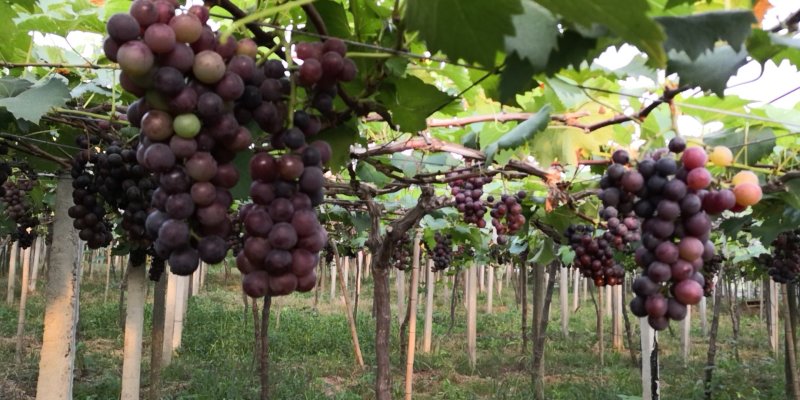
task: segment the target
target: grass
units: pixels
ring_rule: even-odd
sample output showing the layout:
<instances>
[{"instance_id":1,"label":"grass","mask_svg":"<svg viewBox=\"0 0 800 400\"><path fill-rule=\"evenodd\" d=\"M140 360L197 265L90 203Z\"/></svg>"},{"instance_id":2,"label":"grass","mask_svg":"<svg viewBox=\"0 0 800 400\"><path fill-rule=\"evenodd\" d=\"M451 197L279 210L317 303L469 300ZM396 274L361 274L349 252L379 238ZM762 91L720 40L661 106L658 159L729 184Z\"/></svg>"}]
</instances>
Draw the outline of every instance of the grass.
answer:
<instances>
[{"instance_id":1,"label":"grass","mask_svg":"<svg viewBox=\"0 0 800 400\"><path fill-rule=\"evenodd\" d=\"M341 301L331 303L324 292L317 310L313 309L313 293L274 299L270 325L271 356L271 388L274 399L373 399L374 359L374 322L370 315L370 286L366 285L359 306L358 333L367 368L362 371L355 364L349 330ZM505 288L501 296L495 296L495 313L485 314L485 294L479 294L478 337L478 364L473 370L466 355L465 308L459 303L454 329L448 334L449 306L441 282L437 287L433 332L433 352L417 355L415 362L414 399L531 399L531 383L527 368L530 351L521 353L520 314L512 288ZM254 332L251 312L245 312L235 275L225 281L221 273L214 273L200 295L190 299L181 347L163 373L165 399L254 399L259 395L258 371L252 353ZM632 366L629 353L610 350L610 331L606 333L605 365L600 366L594 331L595 315L591 302L582 302L578 312L571 316L569 338L560 334L558 291L554 295L545 353L546 397L553 400L618 399L641 394L639 370ZM119 397L123 334L119 326L118 291L114 290L104 303L102 278L85 280L81 289L80 339L74 386L74 399L111 399ZM757 312L742 315L741 338L734 344L729 315L722 314L714 385L715 399L783 399L783 359L774 360L769 353L765 324L759 320ZM41 291L29 297L26 327L26 356L20 366L13 365L17 306L0 305L0 399L30 399L35 391L44 307ZM701 335L699 321L695 318L692 328L691 356L686 364L681 357L677 324L673 324L675 335L665 332L660 335L661 391L663 400L701 398L707 339ZM396 313L393 309L392 354L394 397L402 397L405 357L399 350ZM149 336L145 335L142 381L144 394L149 384ZM424 304L418 311L418 344L422 339ZM152 286L145 315L147 333L150 329ZM733 359L733 345L738 346L740 360Z\"/></svg>"}]
</instances>

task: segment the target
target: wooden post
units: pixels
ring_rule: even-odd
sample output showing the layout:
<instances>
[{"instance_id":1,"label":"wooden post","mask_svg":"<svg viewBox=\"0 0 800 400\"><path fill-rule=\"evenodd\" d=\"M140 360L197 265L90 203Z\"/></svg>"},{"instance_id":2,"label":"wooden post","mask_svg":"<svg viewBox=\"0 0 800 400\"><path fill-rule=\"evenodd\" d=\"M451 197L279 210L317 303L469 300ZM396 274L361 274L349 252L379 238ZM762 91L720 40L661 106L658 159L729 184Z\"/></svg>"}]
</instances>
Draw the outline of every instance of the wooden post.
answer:
<instances>
[{"instance_id":1,"label":"wooden post","mask_svg":"<svg viewBox=\"0 0 800 400\"><path fill-rule=\"evenodd\" d=\"M487 311L486 309L487 314L492 314L493 310L493 297L495 277L495 268L489 266L486 268L487 280L487 305L486 303Z\"/></svg>"},{"instance_id":2,"label":"wooden post","mask_svg":"<svg viewBox=\"0 0 800 400\"><path fill-rule=\"evenodd\" d=\"M124 337L122 374L121 385L121 400L140 400L140 385L142 350L142 343L144 324L144 308L146 301L146 290L147 286L146 267L142 265L128 265L127 307Z\"/></svg>"},{"instance_id":3,"label":"wooden post","mask_svg":"<svg viewBox=\"0 0 800 400\"><path fill-rule=\"evenodd\" d=\"M642 363L641 368L642 394L642 400L658 400L652 393L658 393L658 389L657 380L653 381L653 374L658 372L652 370L652 360L651 358L654 354L654 342L658 334L650 326L646 317L640 319L641 347L642 351L641 356ZM654 389L653 385L654 381L656 384Z\"/></svg>"},{"instance_id":4,"label":"wooden post","mask_svg":"<svg viewBox=\"0 0 800 400\"><path fill-rule=\"evenodd\" d=\"M340 260L335 257L333 261L336 265L335 268L332 264L330 267L331 280L330 291L330 301L334 303L336 296L337 269L340 268Z\"/></svg>"},{"instance_id":5,"label":"wooden post","mask_svg":"<svg viewBox=\"0 0 800 400\"><path fill-rule=\"evenodd\" d=\"M617 351L623 351L622 314L624 311L622 301L622 285L616 285L612 287L612 300L613 304L612 311L612 346Z\"/></svg>"},{"instance_id":6,"label":"wooden post","mask_svg":"<svg viewBox=\"0 0 800 400\"><path fill-rule=\"evenodd\" d=\"M560 268L559 297L561 316L561 330L564 337L568 336L569 315L568 302L568 290L569 282L568 269L562 265Z\"/></svg>"},{"instance_id":7,"label":"wooden post","mask_svg":"<svg viewBox=\"0 0 800 400\"><path fill-rule=\"evenodd\" d=\"M770 317L769 322L770 328L769 343L774 355L778 355L779 347L778 313L779 309L779 294L778 296L779 286L770 278L769 283L770 296L769 297L769 309Z\"/></svg>"},{"instance_id":8,"label":"wooden post","mask_svg":"<svg viewBox=\"0 0 800 400\"><path fill-rule=\"evenodd\" d=\"M353 313L350 303L350 299L346 285L343 271L339 271L338 278L338 282L341 289L341 294L342 294L346 310L347 317L354 349L356 360L360 367L364 368L364 363L362 355ZM342 263L337 263L337 269L343 268ZM332 274L337 270L333 269L332 268ZM338 261L342 258L335 257ZM338 253L335 249L334 251Z\"/></svg>"},{"instance_id":9,"label":"wooden post","mask_svg":"<svg viewBox=\"0 0 800 400\"><path fill-rule=\"evenodd\" d=\"M182 339L182 334L185 316L188 304L188 292L191 276L174 276L176 278L174 322L173 333L171 347L172 351L181 347Z\"/></svg>"},{"instance_id":10,"label":"wooden post","mask_svg":"<svg viewBox=\"0 0 800 400\"><path fill-rule=\"evenodd\" d=\"M177 293L177 286L178 276L171 273L168 267L164 275L164 279L167 279L167 289L165 305L163 350L162 359L163 366L168 366L171 362L173 346L174 325L176 316L175 316Z\"/></svg>"},{"instance_id":11,"label":"wooden post","mask_svg":"<svg viewBox=\"0 0 800 400\"><path fill-rule=\"evenodd\" d=\"M476 332L477 312L477 271L478 269L474 262L467 272L467 287L469 287L467 301L467 346L469 359L471 368L475 369L477 361Z\"/></svg>"},{"instance_id":12,"label":"wooden post","mask_svg":"<svg viewBox=\"0 0 800 400\"><path fill-rule=\"evenodd\" d=\"M31 249L30 247L23 250L21 255L22 261L22 269L20 286L21 290L20 299L16 337L16 342L15 363L20 364L22 360L22 355L24 347L24 331L27 296L27 287L29 279Z\"/></svg>"},{"instance_id":13,"label":"wooden post","mask_svg":"<svg viewBox=\"0 0 800 400\"><path fill-rule=\"evenodd\" d=\"M572 304L573 312L577 311L579 307L579 301L580 295L579 297L580 291L579 293L581 282L580 273L576 267L572 269L574 275L573 290L573 300Z\"/></svg>"},{"instance_id":14,"label":"wooden post","mask_svg":"<svg viewBox=\"0 0 800 400\"><path fill-rule=\"evenodd\" d=\"M434 298L435 284L433 268L433 260L429 258L427 263L426 296L425 320L424 325L423 347L422 352L427 353L431 352L432 330L432 317Z\"/></svg>"},{"instance_id":15,"label":"wooden post","mask_svg":"<svg viewBox=\"0 0 800 400\"><path fill-rule=\"evenodd\" d=\"M105 304L107 300L108 293L110 281L111 268L112 264L112 259L114 258L111 254L111 249L110 247L107 249L106 264L105 287L104 292L103 303Z\"/></svg>"},{"instance_id":16,"label":"wooden post","mask_svg":"<svg viewBox=\"0 0 800 400\"><path fill-rule=\"evenodd\" d=\"M701 299L699 306L699 311L701 326L701 332L704 337L708 335L707 326L707 301L704 295Z\"/></svg>"},{"instance_id":17,"label":"wooden post","mask_svg":"<svg viewBox=\"0 0 800 400\"><path fill-rule=\"evenodd\" d=\"M16 240L12 246L8 268L8 272L7 293L6 301L9 306L13 305L14 301L15 293L15 286L17 263L18 256L19 250L18 242Z\"/></svg>"},{"instance_id":18,"label":"wooden post","mask_svg":"<svg viewBox=\"0 0 800 400\"><path fill-rule=\"evenodd\" d=\"M349 286L350 264L350 258L345 256L340 259L343 259L343 279L345 284L345 288L349 290Z\"/></svg>"},{"instance_id":19,"label":"wooden post","mask_svg":"<svg viewBox=\"0 0 800 400\"><path fill-rule=\"evenodd\" d=\"M485 271L485 267L484 265L480 265L477 270L478 276L478 281L480 293L486 292L485 291L485 277L484 279Z\"/></svg>"},{"instance_id":20,"label":"wooden post","mask_svg":"<svg viewBox=\"0 0 800 400\"><path fill-rule=\"evenodd\" d=\"M681 343L682 353L684 364L688 364L690 351L691 337L691 323L692 307L689 305L687 305L687 313L685 318L680 322L681 332Z\"/></svg>"},{"instance_id":21,"label":"wooden post","mask_svg":"<svg viewBox=\"0 0 800 400\"><path fill-rule=\"evenodd\" d=\"M405 299L405 274L403 270L395 270L396 283L397 309L397 314L398 324L402 324L404 317L402 310L406 310Z\"/></svg>"},{"instance_id":22,"label":"wooden post","mask_svg":"<svg viewBox=\"0 0 800 400\"><path fill-rule=\"evenodd\" d=\"M604 296L605 300L604 304L605 310L604 315L607 317L611 317L613 311L612 308L612 289L610 285L606 285L603 289L605 291Z\"/></svg>"},{"instance_id":23,"label":"wooden post","mask_svg":"<svg viewBox=\"0 0 800 400\"><path fill-rule=\"evenodd\" d=\"M28 291L31 293L35 293L37 284L38 274L40 264L41 256L44 250L44 246L43 245L44 241L41 236L37 236L33 245L33 263L31 267L30 273L30 277L28 285Z\"/></svg>"},{"instance_id":24,"label":"wooden post","mask_svg":"<svg viewBox=\"0 0 800 400\"><path fill-rule=\"evenodd\" d=\"M165 325L166 299L168 270L164 272L155 286L154 293L152 320L151 341L150 383L149 400L160 400L161 372L163 361L163 351L165 339L164 331Z\"/></svg>"},{"instance_id":25,"label":"wooden post","mask_svg":"<svg viewBox=\"0 0 800 400\"><path fill-rule=\"evenodd\" d=\"M76 344L81 268L81 256L78 252L78 233L73 227L71 219L68 215L68 210L72 205L72 180L69 174L61 174L58 179L55 204L53 230L54 240L49 254L48 267L46 275L44 329L40 354L39 371L36 392L36 400L62 400L72 399L73 374Z\"/></svg>"},{"instance_id":26,"label":"wooden post","mask_svg":"<svg viewBox=\"0 0 800 400\"><path fill-rule=\"evenodd\" d=\"M598 295L597 302L598 303L597 307L596 332L597 338L600 357L600 365L603 366L604 364L604 318L605 314L604 309L604 293L606 292L605 287L608 287L608 284L604 287L596 287L596 291Z\"/></svg>"},{"instance_id":27,"label":"wooden post","mask_svg":"<svg viewBox=\"0 0 800 400\"><path fill-rule=\"evenodd\" d=\"M409 295L408 338L406 367L405 386L405 400L412 400L413 368L415 354L416 338L417 308L420 261L420 242L422 234L421 230L418 230L413 242L412 265L410 291Z\"/></svg>"}]
</instances>

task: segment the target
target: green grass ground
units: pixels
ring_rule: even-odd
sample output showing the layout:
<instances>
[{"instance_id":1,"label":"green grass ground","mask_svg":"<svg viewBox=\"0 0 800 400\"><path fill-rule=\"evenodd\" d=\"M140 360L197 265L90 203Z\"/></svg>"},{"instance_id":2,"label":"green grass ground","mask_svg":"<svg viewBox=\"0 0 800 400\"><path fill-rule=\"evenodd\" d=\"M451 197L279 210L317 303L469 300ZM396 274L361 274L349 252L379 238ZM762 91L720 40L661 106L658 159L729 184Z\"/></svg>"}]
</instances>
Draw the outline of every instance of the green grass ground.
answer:
<instances>
[{"instance_id":1,"label":"green grass ground","mask_svg":"<svg viewBox=\"0 0 800 400\"><path fill-rule=\"evenodd\" d=\"M374 368L374 323L369 313L371 286L366 286L359 306L358 333L367 368L362 371L355 364L343 303L331 303L324 292L318 311L313 310L313 293L275 299L270 327L272 392L275 399L371 399ZM454 330L448 335L449 307L439 285L434 316L433 351L429 354L416 353L414 387L414 399L530 399L529 356L521 352L520 311L515 303L513 288L505 288L501 296L495 298L495 313L484 314L485 294L479 295L478 336L478 367L471 369L466 354L465 307L458 305ZM181 348L163 373L165 399L256 399L259 388L257 368L252 359L253 335L252 313L245 313L235 273L225 282L221 273L214 274L200 295L190 299ZM638 369L632 366L628 351L618 353L610 349L610 332L606 332L606 364L600 367L594 331L595 316L592 302L583 302L570 321L570 337L560 335L557 290L553 300L545 358L547 399L620 399L641 394ZM83 284L81 296L80 342L74 390L75 399L113 399L119 396L123 335L118 325L118 293L112 293L104 304L101 278ZM783 361L773 359L769 352L765 324L758 319L758 309L742 316L741 336L736 344L732 339L730 315L722 314L714 385L715 399L783 399ZM0 304L0 399L29 399L34 395L42 331L43 299L40 291L30 299L28 309L26 355L21 366L13 365L17 308ZM701 336L699 320L695 319L692 326L692 348L689 363L682 361L677 324L673 324L674 336L667 331L660 336L662 400L702 398L702 380L708 339ZM405 357L399 350L397 327L394 323L392 339L393 390L396 397L402 396ZM143 393L148 388L149 338L146 334L142 377ZM418 315L418 345L421 341L424 307L421 303ZM150 328L152 285L146 312L146 333ZM735 360L733 346L737 345L741 359Z\"/></svg>"}]
</instances>

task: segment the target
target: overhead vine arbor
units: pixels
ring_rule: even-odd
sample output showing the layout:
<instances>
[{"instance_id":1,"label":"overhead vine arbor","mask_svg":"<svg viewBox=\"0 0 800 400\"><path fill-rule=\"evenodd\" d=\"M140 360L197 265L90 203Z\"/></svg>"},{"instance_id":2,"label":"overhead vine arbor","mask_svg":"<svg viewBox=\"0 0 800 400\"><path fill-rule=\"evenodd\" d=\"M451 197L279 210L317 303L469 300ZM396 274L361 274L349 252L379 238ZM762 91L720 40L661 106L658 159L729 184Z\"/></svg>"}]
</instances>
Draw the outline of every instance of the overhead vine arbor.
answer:
<instances>
[{"instance_id":1,"label":"overhead vine arbor","mask_svg":"<svg viewBox=\"0 0 800 400\"><path fill-rule=\"evenodd\" d=\"M737 95L736 88L754 84L779 65L798 66L797 10L780 20L768 1L616 0L469 0L369 0L213 1L187 6L171 0L43 2L0 1L0 22L6 31L0 45L0 146L7 207L13 221L0 227L27 248L40 221L53 226L56 253L50 255L47 296L47 317L38 388L71 399L72 356L57 365L45 360L65 352L74 355L79 286L78 238L90 249L114 246L114 254L129 254L136 302L127 306L130 326L141 326L144 297L138 269L150 265L150 279L159 280L167 267L175 276L191 275L204 263L234 262L242 275L242 291L253 298L264 298L261 351L262 399L269 396L267 341L270 298L310 291L321 281L320 252L331 243L339 261L368 249L373 285L375 328L375 399L392 398L390 270L421 250L409 247L416 228L438 271L463 254L472 261L499 257L519 260L521 303L526 304L527 270L532 267L535 292L532 330L523 305L523 332L533 331L532 371L536 397L544 398L543 351L550 301L559 265L572 266L599 287L625 284L625 275L640 266L630 310L658 331L685 317L687 306L697 305L717 280L711 262L721 243L713 229L734 237L742 230L765 245L800 223L800 123L794 115L797 87L780 88L768 98ZM135 389L128 396L138 398L138 366L124 368ZM127 344L125 360L138 364L142 346ZM350 323L357 350L356 313ZM598 335L602 355L602 317L598 315ZM150 396L158 397L158 380L154 378ZM159 351L153 351L155 368L160 368ZM140 342L141 329L129 337ZM560 274L579 273L562 267Z\"/></svg>"}]
</instances>

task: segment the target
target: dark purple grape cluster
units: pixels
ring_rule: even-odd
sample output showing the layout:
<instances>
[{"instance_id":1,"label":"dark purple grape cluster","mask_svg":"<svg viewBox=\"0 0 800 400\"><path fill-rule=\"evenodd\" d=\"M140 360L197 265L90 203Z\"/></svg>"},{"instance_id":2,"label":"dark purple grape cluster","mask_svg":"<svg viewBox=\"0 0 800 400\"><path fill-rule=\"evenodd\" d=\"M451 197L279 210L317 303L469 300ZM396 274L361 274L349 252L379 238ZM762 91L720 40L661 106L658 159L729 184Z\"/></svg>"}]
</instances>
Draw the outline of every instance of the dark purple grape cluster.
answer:
<instances>
[{"instance_id":1,"label":"dark purple grape cluster","mask_svg":"<svg viewBox=\"0 0 800 400\"><path fill-rule=\"evenodd\" d=\"M5 212L8 216L15 224L15 229L11 235L13 240L18 241L21 248L27 248L31 246L37 235L35 229L39 224L39 219L34 213L29 194L33 189L37 180L36 175L32 173L26 173L25 177L21 176L15 180L7 180L2 185L4 194L2 198L5 205ZM8 174L2 173L8 178Z\"/></svg>"},{"instance_id":2,"label":"dark purple grape cluster","mask_svg":"<svg viewBox=\"0 0 800 400\"><path fill-rule=\"evenodd\" d=\"M73 205L68 209L68 214L73 220L73 227L78 230L80 239L85 241L90 250L108 246L113 239L113 225L106 217L106 204L99 192L100 183L87 167L90 162L94 164L97 160L97 154L87 150L82 150L73 158L71 172L73 179L72 183L73 189Z\"/></svg>"},{"instance_id":3,"label":"dark purple grape cluster","mask_svg":"<svg viewBox=\"0 0 800 400\"><path fill-rule=\"evenodd\" d=\"M630 181L638 179L636 175L626 174L629 168L630 159L626 151L618 150L612 156L612 162L605 172L600 181L601 191L599 195L603 205L599 212L600 217L606 221L606 231L603 237L610 242L614 248L620 251L631 249L631 244L640 240L640 224L634 211L634 202L637 194L627 189L636 187L637 183Z\"/></svg>"},{"instance_id":4,"label":"dark purple grape cluster","mask_svg":"<svg viewBox=\"0 0 800 400\"><path fill-rule=\"evenodd\" d=\"M578 269L583 276L592 279L596 286L600 287L608 285L612 286L621 284L624 279L625 269L615 261L613 250L609 242L602 237L596 237L594 227L587 225L572 225L566 229L565 235L575 255L572 266Z\"/></svg>"},{"instance_id":5,"label":"dark purple grape cluster","mask_svg":"<svg viewBox=\"0 0 800 400\"><path fill-rule=\"evenodd\" d=\"M451 189L451 193L454 197L456 207L463 215L463 220L468 223L476 225L480 228L484 228L486 224L484 217L486 213L488 204L481 200L483 194L483 186L491 181L491 177L487 176L474 176L461 179L455 179L448 182ZM456 173L446 175L447 178L452 178L458 175Z\"/></svg>"},{"instance_id":6,"label":"dark purple grape cluster","mask_svg":"<svg viewBox=\"0 0 800 400\"><path fill-rule=\"evenodd\" d=\"M444 270L448 268L452 261L453 246L451 234L444 234L440 232L436 232L434 235L435 245L431 248L428 249L428 254L434 264L432 270L435 272Z\"/></svg>"},{"instance_id":7,"label":"dark purple grape cluster","mask_svg":"<svg viewBox=\"0 0 800 400\"><path fill-rule=\"evenodd\" d=\"M625 192L635 194L634 213L643 220L641 242L635 253L635 261L643 270L642 275L633 282L633 290L636 296L630 303L631 310L638 317L648 317L649 325L657 330L667 329L670 320L681 320L686 316L686 306L698 304L703 295L706 284L703 274L704 261L710 261L715 253L714 245L709 239L711 228L711 215L735 206L735 199L727 190L715 191L707 190L711 182L711 176L705 168L707 156L702 148L694 147L688 148L677 138L670 143L671 152L666 149L656 150L647 158L639 162L635 169L624 171L621 181ZM677 152L682 152L680 159L673 156Z\"/></svg>"},{"instance_id":8,"label":"dark purple grape cluster","mask_svg":"<svg viewBox=\"0 0 800 400\"><path fill-rule=\"evenodd\" d=\"M108 37L104 45L106 56L119 64L121 69L120 82L124 89L141 98L128 107L127 118L133 126L140 128L139 145L135 154L137 162L148 172L154 174L158 184L151 198L152 209L144 222L147 232L154 240L153 248L158 257L167 259L173 273L186 276L196 270L200 260L213 264L222 261L228 252L227 238L233 227L227 213L233 201L229 191L239 181L239 172L232 163L237 153L247 149L253 143L250 131L240 123L234 110L244 95L246 86L260 85L266 79L262 68L255 67L257 47L251 39L237 40L214 33L207 24L209 12L205 6L191 6L186 13L176 14L177 2L137 0L131 4L130 14L115 14L107 23Z\"/></svg>"},{"instance_id":9,"label":"dark purple grape cluster","mask_svg":"<svg viewBox=\"0 0 800 400\"><path fill-rule=\"evenodd\" d=\"M800 228L795 230L782 232L772 242L773 251L769 254L764 254L759 257L759 261L763 266L767 268L768 273L773 280L778 283L789 283L796 282L800 273Z\"/></svg>"},{"instance_id":10,"label":"dark purple grape cluster","mask_svg":"<svg viewBox=\"0 0 800 400\"><path fill-rule=\"evenodd\" d=\"M506 235L512 235L519 231L526 222L526 218L522 213L523 209L521 202L527 195L525 191L521 191L513 195L505 194L501 195L500 201L496 202L493 196L488 196L486 200L493 207L489 214L492 218L492 223L497 232L497 240L499 244L506 244L508 240Z\"/></svg>"},{"instance_id":11,"label":"dark purple grape cluster","mask_svg":"<svg viewBox=\"0 0 800 400\"><path fill-rule=\"evenodd\" d=\"M73 195L74 204L69 211L74 227L79 230L79 235L92 248L104 247L111 243L113 226L106 218L106 212L118 213L121 217L120 225L126 234L125 241L130 247L133 256L143 256L151 245L151 239L147 234L145 226L151 199L157 184L153 176L137 163L135 150L113 142L102 151L82 150L73 158L72 167L73 184L75 188Z\"/></svg>"},{"instance_id":12,"label":"dark purple grape cluster","mask_svg":"<svg viewBox=\"0 0 800 400\"><path fill-rule=\"evenodd\" d=\"M161 277L165 271L166 264L166 260L158 257L152 257L150 267L148 271L148 278L152 281L156 282L160 280Z\"/></svg>"},{"instance_id":13,"label":"dark purple grape cluster","mask_svg":"<svg viewBox=\"0 0 800 400\"><path fill-rule=\"evenodd\" d=\"M390 263L395 268L399 270L406 270L412 267L412 242L407 236L402 238L396 242Z\"/></svg>"},{"instance_id":14,"label":"dark purple grape cluster","mask_svg":"<svg viewBox=\"0 0 800 400\"><path fill-rule=\"evenodd\" d=\"M243 206L240 210L244 228L244 243L242 251L237 254L237 266L243 275L242 285L245 293L252 297L288 295L294 291L309 292L316 284L315 269L319 261L319 253L328 243L328 234L319 222L315 208L323 201L325 180L321 168L330 158L330 148L326 142L317 141L300 149L283 154L277 158L266 152L256 153L251 160L249 170L253 181L250 192L253 203Z\"/></svg>"},{"instance_id":15,"label":"dark purple grape cluster","mask_svg":"<svg viewBox=\"0 0 800 400\"><path fill-rule=\"evenodd\" d=\"M337 94L337 83L352 81L357 76L357 69L355 63L345 56L347 51L346 43L338 39L328 39L324 43L316 42L306 42L298 43L295 48L297 58L303 61L299 68L295 80L302 86L309 88L309 99L313 108L323 115L331 115L334 110L334 100Z\"/></svg>"}]
</instances>

